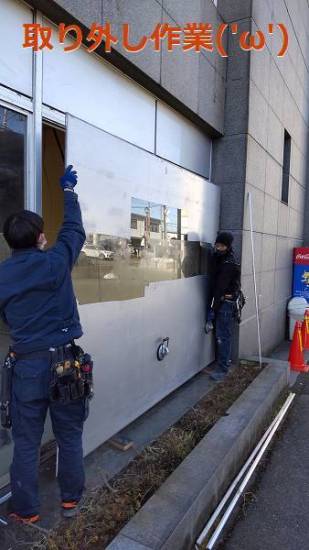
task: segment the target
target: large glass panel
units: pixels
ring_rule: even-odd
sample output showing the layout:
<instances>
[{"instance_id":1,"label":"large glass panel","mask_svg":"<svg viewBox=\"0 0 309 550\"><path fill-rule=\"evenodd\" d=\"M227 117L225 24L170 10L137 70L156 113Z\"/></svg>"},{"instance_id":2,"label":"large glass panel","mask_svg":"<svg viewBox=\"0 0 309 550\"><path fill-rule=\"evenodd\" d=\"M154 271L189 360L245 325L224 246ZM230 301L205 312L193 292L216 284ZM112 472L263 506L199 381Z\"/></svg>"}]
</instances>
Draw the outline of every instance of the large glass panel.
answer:
<instances>
[{"instance_id":1,"label":"large glass panel","mask_svg":"<svg viewBox=\"0 0 309 550\"><path fill-rule=\"evenodd\" d=\"M8 215L19 210L24 208L24 186L25 164L26 116L5 107L0 106L0 223L2 228L4 222ZM0 250L0 261L6 258L9 252L1 233Z\"/></svg>"},{"instance_id":2,"label":"large glass panel","mask_svg":"<svg viewBox=\"0 0 309 550\"><path fill-rule=\"evenodd\" d=\"M12 213L24 208L25 165L25 153L26 125L27 123L26 116L4 107L0 106L0 221L1 227L0 250L0 261L4 260L9 254L9 250L3 238L2 231L3 224L7 216ZM7 475L11 449L9 432L0 429L0 487L7 482ZM9 345L9 338L7 328L1 320L0 323L0 361L2 361Z\"/></svg>"}]
</instances>

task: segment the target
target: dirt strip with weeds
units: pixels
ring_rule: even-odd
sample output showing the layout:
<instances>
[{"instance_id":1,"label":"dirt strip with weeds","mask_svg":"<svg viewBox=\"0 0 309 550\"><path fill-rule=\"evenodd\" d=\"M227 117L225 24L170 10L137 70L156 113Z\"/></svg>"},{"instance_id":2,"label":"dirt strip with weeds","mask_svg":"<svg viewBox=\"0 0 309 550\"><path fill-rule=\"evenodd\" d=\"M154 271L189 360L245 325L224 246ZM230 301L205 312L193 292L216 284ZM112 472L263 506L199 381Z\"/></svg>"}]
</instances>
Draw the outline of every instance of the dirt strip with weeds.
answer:
<instances>
[{"instance_id":1,"label":"dirt strip with weeds","mask_svg":"<svg viewBox=\"0 0 309 550\"><path fill-rule=\"evenodd\" d=\"M31 546L33 550L64 550L104 549L124 526L138 511L201 440L261 371L259 364L252 362L242 362L224 381L218 384L174 425L155 441L153 442L120 473L107 484L88 493L78 517L68 522L63 522L48 535L38 536Z\"/></svg>"}]
</instances>

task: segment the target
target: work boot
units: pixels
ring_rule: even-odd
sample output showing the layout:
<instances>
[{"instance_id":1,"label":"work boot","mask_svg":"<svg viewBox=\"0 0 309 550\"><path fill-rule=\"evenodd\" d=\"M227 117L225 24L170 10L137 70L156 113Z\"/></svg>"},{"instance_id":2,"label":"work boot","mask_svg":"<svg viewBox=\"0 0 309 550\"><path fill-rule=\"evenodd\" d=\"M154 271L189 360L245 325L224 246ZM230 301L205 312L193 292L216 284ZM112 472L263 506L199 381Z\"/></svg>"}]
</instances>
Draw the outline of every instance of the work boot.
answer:
<instances>
[{"instance_id":1,"label":"work boot","mask_svg":"<svg viewBox=\"0 0 309 550\"><path fill-rule=\"evenodd\" d=\"M75 517L79 514L80 510L80 503L77 501L71 501L69 502L62 502L61 509L62 517L68 519L74 518Z\"/></svg>"},{"instance_id":2,"label":"work boot","mask_svg":"<svg viewBox=\"0 0 309 550\"><path fill-rule=\"evenodd\" d=\"M37 514L27 516L23 516L17 513L11 512L8 517L11 519L21 523L28 524L32 524L37 522L40 520L40 516Z\"/></svg>"}]
</instances>

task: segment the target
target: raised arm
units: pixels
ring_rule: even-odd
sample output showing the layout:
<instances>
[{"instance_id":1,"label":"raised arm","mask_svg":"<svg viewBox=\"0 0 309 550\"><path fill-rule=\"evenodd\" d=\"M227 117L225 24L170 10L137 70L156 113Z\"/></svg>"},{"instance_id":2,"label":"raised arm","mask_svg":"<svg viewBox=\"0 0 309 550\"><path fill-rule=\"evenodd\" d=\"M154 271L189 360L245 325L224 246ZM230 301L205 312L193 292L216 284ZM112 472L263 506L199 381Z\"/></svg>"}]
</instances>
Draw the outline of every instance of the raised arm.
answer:
<instances>
[{"instance_id":1,"label":"raised arm","mask_svg":"<svg viewBox=\"0 0 309 550\"><path fill-rule=\"evenodd\" d=\"M83 226L81 212L77 194L75 194L74 189L77 183L77 174L71 165L66 168L65 175L61 178L60 183L64 193L64 220L56 241L54 247L50 249L50 253L56 261L61 259L67 263L71 270L77 260L86 238L85 232Z\"/></svg>"}]
</instances>

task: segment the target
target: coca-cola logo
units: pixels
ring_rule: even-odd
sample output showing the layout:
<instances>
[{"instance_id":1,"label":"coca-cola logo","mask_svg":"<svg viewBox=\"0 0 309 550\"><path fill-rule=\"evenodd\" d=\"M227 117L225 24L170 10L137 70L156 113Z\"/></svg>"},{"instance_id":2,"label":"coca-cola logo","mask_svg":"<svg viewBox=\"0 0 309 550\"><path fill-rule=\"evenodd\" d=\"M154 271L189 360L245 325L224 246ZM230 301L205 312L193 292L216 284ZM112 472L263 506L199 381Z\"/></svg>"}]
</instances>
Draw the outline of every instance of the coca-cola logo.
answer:
<instances>
[{"instance_id":1,"label":"coca-cola logo","mask_svg":"<svg viewBox=\"0 0 309 550\"><path fill-rule=\"evenodd\" d=\"M309 262L309 252L308 254L304 254L298 253L296 256L296 260L308 260Z\"/></svg>"}]
</instances>

